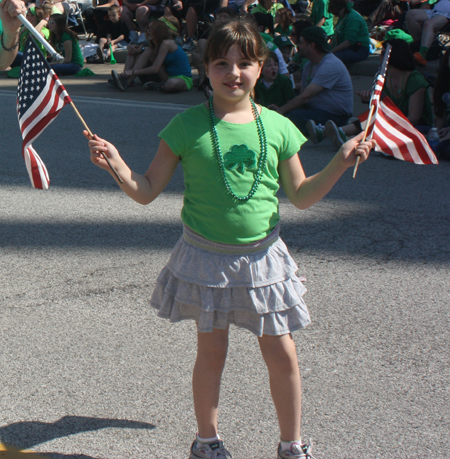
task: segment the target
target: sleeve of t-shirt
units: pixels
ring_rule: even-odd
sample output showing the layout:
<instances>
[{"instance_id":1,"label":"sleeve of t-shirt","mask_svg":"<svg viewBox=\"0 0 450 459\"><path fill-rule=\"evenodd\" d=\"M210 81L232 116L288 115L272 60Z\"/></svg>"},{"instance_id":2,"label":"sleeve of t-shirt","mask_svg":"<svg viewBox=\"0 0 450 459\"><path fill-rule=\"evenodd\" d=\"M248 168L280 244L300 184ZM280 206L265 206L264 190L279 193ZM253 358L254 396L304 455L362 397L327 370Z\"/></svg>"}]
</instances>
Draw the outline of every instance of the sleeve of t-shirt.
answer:
<instances>
[{"instance_id":1,"label":"sleeve of t-shirt","mask_svg":"<svg viewBox=\"0 0 450 459\"><path fill-rule=\"evenodd\" d=\"M336 66L334 62L326 62L325 65L320 66L317 70L311 82L317 85L327 89L331 89L335 86L336 82L340 77L342 73Z\"/></svg>"},{"instance_id":2,"label":"sleeve of t-shirt","mask_svg":"<svg viewBox=\"0 0 450 459\"><path fill-rule=\"evenodd\" d=\"M278 156L280 161L288 159L297 154L301 147L307 140L304 136L292 122L287 118L279 114L280 118L280 126L282 130L283 135L283 139L280 146Z\"/></svg>"},{"instance_id":3,"label":"sleeve of t-shirt","mask_svg":"<svg viewBox=\"0 0 450 459\"><path fill-rule=\"evenodd\" d=\"M158 135L160 139L165 141L175 155L181 157L182 153L186 151L185 139L186 139L185 125L182 120L182 114L177 114L169 123Z\"/></svg>"}]
</instances>

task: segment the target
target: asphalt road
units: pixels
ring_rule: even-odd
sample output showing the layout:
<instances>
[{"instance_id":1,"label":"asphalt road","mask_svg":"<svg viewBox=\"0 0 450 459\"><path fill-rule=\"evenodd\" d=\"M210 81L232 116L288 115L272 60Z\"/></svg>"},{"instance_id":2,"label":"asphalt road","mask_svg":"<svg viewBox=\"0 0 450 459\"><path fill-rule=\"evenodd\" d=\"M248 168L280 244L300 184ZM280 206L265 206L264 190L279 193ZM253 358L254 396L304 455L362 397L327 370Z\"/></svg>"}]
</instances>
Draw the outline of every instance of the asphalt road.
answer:
<instances>
[{"instance_id":1,"label":"asphalt road","mask_svg":"<svg viewBox=\"0 0 450 459\"><path fill-rule=\"evenodd\" d=\"M0 86L1 119L0 220L0 442L60 459L186 459L196 430L190 392L191 372L195 355L195 331L193 323L171 325L156 317L148 302L154 283L181 231L182 173L179 169L163 194L149 207L141 207L122 194L108 174L91 165L79 121L67 106L34 145L49 169L51 184L49 191L32 190L21 155L21 140L15 115L14 82L2 79ZM306 299L314 324L295 334L303 380L303 437L313 439L316 458L450 458L449 346L450 164L416 166L375 155L360 168L354 181L349 171L323 201L306 211L295 210L281 193L282 235L307 281ZM101 76L91 84L68 80L66 86L91 129L114 142L135 171L145 171L154 154L159 130L180 110L203 99L197 91L178 97L140 92L138 87L123 95L106 86ZM223 379L220 431L235 459L270 459L275 457L279 431L267 383L267 375L254 335L232 328L229 356ZM325 166L335 152L327 139L317 147L306 143L300 154L306 172L311 175ZM354 78L355 88L370 87L371 79Z\"/></svg>"}]
</instances>

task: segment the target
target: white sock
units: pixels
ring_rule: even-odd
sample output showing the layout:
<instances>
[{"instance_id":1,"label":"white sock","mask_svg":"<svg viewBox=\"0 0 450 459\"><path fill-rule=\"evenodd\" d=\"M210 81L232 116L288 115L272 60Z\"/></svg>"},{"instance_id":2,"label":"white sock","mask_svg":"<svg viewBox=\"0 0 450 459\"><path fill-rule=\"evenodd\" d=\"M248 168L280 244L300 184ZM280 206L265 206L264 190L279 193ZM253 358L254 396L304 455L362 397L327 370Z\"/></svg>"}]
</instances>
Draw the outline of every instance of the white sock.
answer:
<instances>
[{"instance_id":1,"label":"white sock","mask_svg":"<svg viewBox=\"0 0 450 459\"><path fill-rule=\"evenodd\" d=\"M197 433L197 441L201 443L208 443L221 440L220 439L218 435L214 436L216 437L208 438L201 438Z\"/></svg>"},{"instance_id":2,"label":"white sock","mask_svg":"<svg viewBox=\"0 0 450 459\"><path fill-rule=\"evenodd\" d=\"M297 443L301 444L301 439L300 439L296 441L286 441L280 440L281 447L282 451L290 450L293 443Z\"/></svg>"}]
</instances>

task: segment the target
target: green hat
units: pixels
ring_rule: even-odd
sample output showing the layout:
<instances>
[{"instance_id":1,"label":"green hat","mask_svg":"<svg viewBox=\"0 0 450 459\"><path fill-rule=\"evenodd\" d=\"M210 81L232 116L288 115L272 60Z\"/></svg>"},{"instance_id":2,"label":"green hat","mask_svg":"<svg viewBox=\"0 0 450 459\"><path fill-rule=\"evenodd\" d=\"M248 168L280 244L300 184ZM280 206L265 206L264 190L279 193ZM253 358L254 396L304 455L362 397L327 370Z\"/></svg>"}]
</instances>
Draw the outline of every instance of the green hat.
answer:
<instances>
[{"instance_id":1,"label":"green hat","mask_svg":"<svg viewBox=\"0 0 450 459\"><path fill-rule=\"evenodd\" d=\"M325 31L321 27L313 26L305 28L302 32L300 36L306 39L307 41L316 43L326 52L331 52L331 48L328 42L328 37Z\"/></svg>"},{"instance_id":2,"label":"green hat","mask_svg":"<svg viewBox=\"0 0 450 459\"><path fill-rule=\"evenodd\" d=\"M392 29L385 33L384 40L385 41L393 39L401 39L407 42L408 43L413 43L414 40L413 40L412 36L400 29Z\"/></svg>"},{"instance_id":3,"label":"green hat","mask_svg":"<svg viewBox=\"0 0 450 459\"><path fill-rule=\"evenodd\" d=\"M277 47L281 49L287 46L291 46L293 47L295 46L291 39L289 37L283 36L279 35L281 36L275 36L274 38L274 42L277 46Z\"/></svg>"}]
</instances>

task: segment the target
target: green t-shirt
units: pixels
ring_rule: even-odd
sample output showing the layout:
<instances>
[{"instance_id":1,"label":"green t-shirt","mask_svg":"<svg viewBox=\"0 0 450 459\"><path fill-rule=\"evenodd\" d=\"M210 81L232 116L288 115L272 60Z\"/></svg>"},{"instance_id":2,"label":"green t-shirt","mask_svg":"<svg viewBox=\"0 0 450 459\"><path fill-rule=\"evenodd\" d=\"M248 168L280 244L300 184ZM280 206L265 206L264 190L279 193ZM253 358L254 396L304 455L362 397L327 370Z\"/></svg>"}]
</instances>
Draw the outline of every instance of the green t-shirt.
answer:
<instances>
[{"instance_id":1,"label":"green t-shirt","mask_svg":"<svg viewBox=\"0 0 450 459\"><path fill-rule=\"evenodd\" d=\"M370 39L367 24L363 17L353 9L351 3L347 4L348 13L342 18L340 18L335 28L335 37L333 41L334 46L337 46L346 40L353 44L359 44L366 48L370 48Z\"/></svg>"},{"instance_id":2,"label":"green t-shirt","mask_svg":"<svg viewBox=\"0 0 450 459\"><path fill-rule=\"evenodd\" d=\"M255 100L262 105L266 107L272 104L279 106L281 106L285 104L294 97L294 90L290 78L283 75L278 74L275 80L270 87L266 86L262 78L259 79L255 87Z\"/></svg>"},{"instance_id":3,"label":"green t-shirt","mask_svg":"<svg viewBox=\"0 0 450 459\"><path fill-rule=\"evenodd\" d=\"M410 74L407 80L402 94L398 96L390 93L389 89L387 84L384 84L383 91L402 112L406 116L408 116L409 108L409 98L420 89L423 88L427 89L430 85L422 74L416 70L413 70ZM433 118L431 101L427 90L424 97L424 104L421 118L418 125L432 126L433 122Z\"/></svg>"},{"instance_id":4,"label":"green t-shirt","mask_svg":"<svg viewBox=\"0 0 450 459\"><path fill-rule=\"evenodd\" d=\"M306 139L288 119L272 111L262 107L261 117L265 130L267 141L267 164L258 188L254 196L246 202L237 202L227 193L218 162L211 144L209 110L202 104L191 108L173 118L166 128L160 132L159 137L166 142L175 155L179 156L183 168L185 185L184 204L181 215L184 223L207 239L218 242L232 244L247 244L261 239L270 234L279 221L277 192L279 188L278 163L296 154ZM225 165L225 173L233 191L239 196L246 196L252 187L257 167L243 161L255 152L257 163L260 153L260 143L255 121L244 124L235 124L216 119L216 126L221 150ZM235 161L241 155L242 161Z\"/></svg>"},{"instance_id":5,"label":"green t-shirt","mask_svg":"<svg viewBox=\"0 0 450 459\"><path fill-rule=\"evenodd\" d=\"M276 15L276 12L280 9L285 7L280 3L273 3L270 9L266 10L259 2L251 11L251 14L258 13L271 14L274 19Z\"/></svg>"},{"instance_id":6,"label":"green t-shirt","mask_svg":"<svg viewBox=\"0 0 450 459\"><path fill-rule=\"evenodd\" d=\"M30 35L30 33L28 29L23 26L19 40L19 51L23 52L25 49L26 44ZM36 39L34 40L37 46L41 51L44 57L46 57L48 53L44 46L39 42ZM48 28L46 27L42 27L41 32L44 37L46 41L48 41L50 36L50 32Z\"/></svg>"},{"instance_id":7,"label":"green t-shirt","mask_svg":"<svg viewBox=\"0 0 450 459\"><path fill-rule=\"evenodd\" d=\"M64 56L64 45L63 47L64 42L70 40L72 43L72 56L71 63L77 64L83 67L84 63L84 60L82 52L77 39L70 36L68 33L64 32L62 35L61 40L57 43L55 48L57 52Z\"/></svg>"},{"instance_id":8,"label":"green t-shirt","mask_svg":"<svg viewBox=\"0 0 450 459\"><path fill-rule=\"evenodd\" d=\"M321 27L326 33L329 38L334 34L333 19L333 15L328 11L328 7L329 1L327 0L314 0L313 3L310 19L311 19L313 25L315 25L325 17L325 22Z\"/></svg>"}]
</instances>

